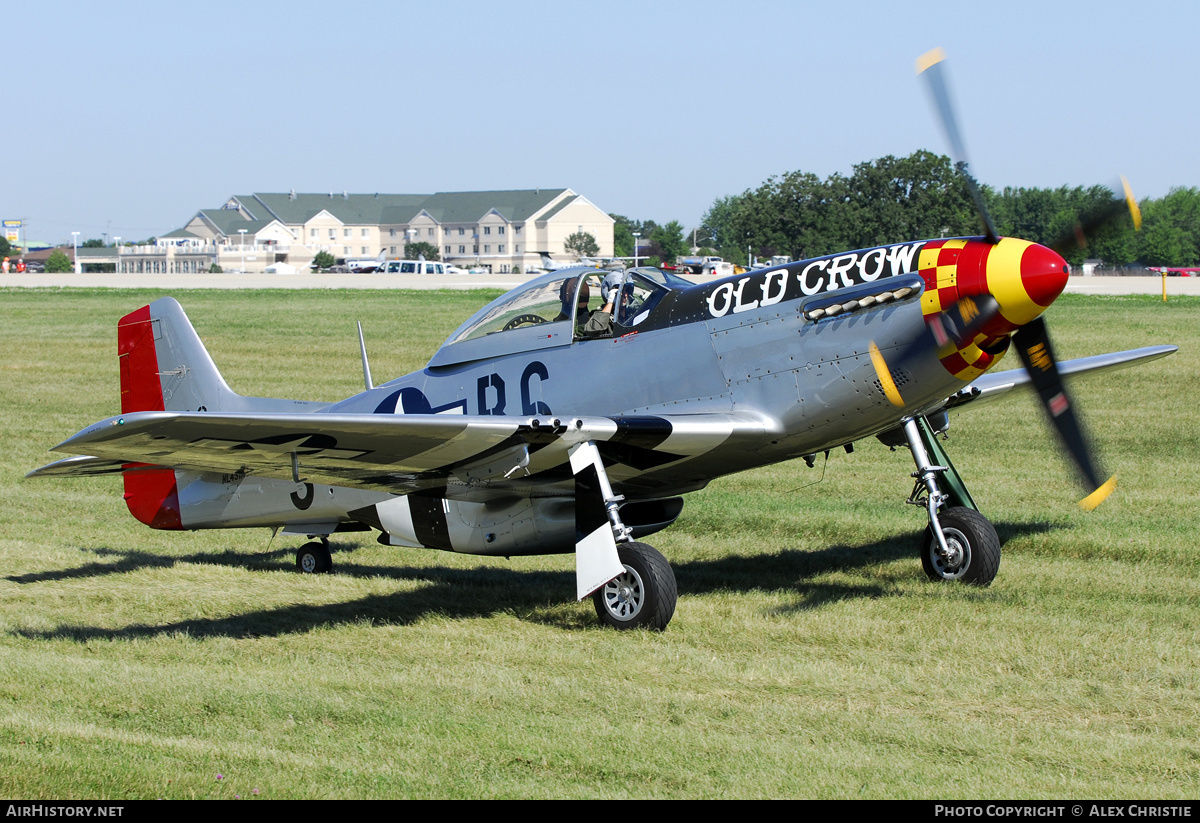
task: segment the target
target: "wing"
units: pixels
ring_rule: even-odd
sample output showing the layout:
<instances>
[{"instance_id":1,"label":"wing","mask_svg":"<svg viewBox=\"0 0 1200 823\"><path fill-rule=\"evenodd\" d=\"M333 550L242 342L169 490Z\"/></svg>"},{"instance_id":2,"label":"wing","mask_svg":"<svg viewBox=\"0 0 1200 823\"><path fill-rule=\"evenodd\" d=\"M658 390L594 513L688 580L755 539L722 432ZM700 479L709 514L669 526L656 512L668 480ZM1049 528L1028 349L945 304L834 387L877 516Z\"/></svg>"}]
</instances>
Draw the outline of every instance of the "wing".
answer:
<instances>
[{"instance_id":1,"label":"wing","mask_svg":"<svg viewBox=\"0 0 1200 823\"><path fill-rule=\"evenodd\" d=\"M739 435L760 436L767 428L765 421L748 415L722 414L561 418L551 419L456 415L298 414L138 412L97 422L55 447L55 451L88 455L56 462L31 472L29 476L83 476L137 470L136 464L233 475L252 475L402 493L455 483L482 489L570 479L570 471L553 471L569 463L569 449L580 442L593 441L612 452L655 456L645 463L657 467L706 453Z\"/></svg>"},{"instance_id":2,"label":"wing","mask_svg":"<svg viewBox=\"0 0 1200 823\"><path fill-rule=\"evenodd\" d=\"M1032 389L1030 376L1023 368L1006 371L985 374L945 401L943 408L954 409L969 404L973 407L1000 399L1014 389ZM1065 377L1114 371L1145 363L1174 353L1178 347L1173 345L1160 345L1064 361L1058 364L1059 372Z\"/></svg>"}]
</instances>

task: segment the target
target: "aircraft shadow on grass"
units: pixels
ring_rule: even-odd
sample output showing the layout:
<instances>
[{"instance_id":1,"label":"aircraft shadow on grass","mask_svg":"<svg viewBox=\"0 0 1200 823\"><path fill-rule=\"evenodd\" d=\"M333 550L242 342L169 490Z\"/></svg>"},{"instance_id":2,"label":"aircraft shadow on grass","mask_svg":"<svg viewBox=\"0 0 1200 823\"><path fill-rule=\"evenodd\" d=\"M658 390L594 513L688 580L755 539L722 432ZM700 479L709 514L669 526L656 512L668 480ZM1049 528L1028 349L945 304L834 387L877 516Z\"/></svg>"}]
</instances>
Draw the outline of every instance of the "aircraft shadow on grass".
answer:
<instances>
[{"instance_id":1,"label":"aircraft shadow on grass","mask_svg":"<svg viewBox=\"0 0 1200 823\"><path fill-rule=\"evenodd\" d=\"M443 567L358 566L342 564L337 575L426 582L421 588L330 604L294 604L215 618L198 618L157 625L135 624L118 628L66 624L50 631L16 630L12 633L31 639L68 639L77 641L131 639L181 634L193 637L261 637L300 633L324 626L365 621L380 625L408 625L435 613L454 619L482 618L509 611L523 620L569 629L585 628L594 624L564 601L574 585L573 571L529 571L492 567L454 569ZM842 583L814 583L809 581L829 572L848 571L911 558L914 541L910 535L857 546L838 545L817 551L785 550L779 553L682 562L676 567L680 593L697 596L718 591L792 590L798 599L778 613L812 610L838 600L885 597L897 593L893 586L868 580ZM89 563L75 569L8 577L11 582L26 584L93 577L192 562L216 564L258 571L279 569L275 557L291 554L283 549L251 556L234 552L171 557L94 548L96 554L121 557L116 563ZM999 527L1006 538L1052 531L1061 526L1044 522L1003 524Z\"/></svg>"}]
</instances>

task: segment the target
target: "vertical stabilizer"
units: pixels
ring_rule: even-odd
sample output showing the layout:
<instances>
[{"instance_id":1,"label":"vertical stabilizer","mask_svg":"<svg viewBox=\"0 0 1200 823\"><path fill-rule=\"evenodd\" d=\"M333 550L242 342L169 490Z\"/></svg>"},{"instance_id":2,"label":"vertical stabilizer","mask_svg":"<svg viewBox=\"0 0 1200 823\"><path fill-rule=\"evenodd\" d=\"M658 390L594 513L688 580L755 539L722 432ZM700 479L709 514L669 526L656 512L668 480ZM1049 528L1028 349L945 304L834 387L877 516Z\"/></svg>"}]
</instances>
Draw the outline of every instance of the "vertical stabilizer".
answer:
<instances>
[{"instance_id":1,"label":"vertical stabilizer","mask_svg":"<svg viewBox=\"0 0 1200 823\"><path fill-rule=\"evenodd\" d=\"M223 403L236 397L227 386L177 301L167 296L127 315L118 322L118 349L122 414L144 411L219 411ZM176 472L171 469L154 469L141 464L126 464L124 475L124 499L130 511L140 522L157 529L182 529Z\"/></svg>"},{"instance_id":2,"label":"vertical stabilizer","mask_svg":"<svg viewBox=\"0 0 1200 823\"><path fill-rule=\"evenodd\" d=\"M233 411L240 398L227 385L178 302L167 296L128 315L118 322L118 350L121 366L122 413L156 410L175 411Z\"/></svg>"}]
</instances>

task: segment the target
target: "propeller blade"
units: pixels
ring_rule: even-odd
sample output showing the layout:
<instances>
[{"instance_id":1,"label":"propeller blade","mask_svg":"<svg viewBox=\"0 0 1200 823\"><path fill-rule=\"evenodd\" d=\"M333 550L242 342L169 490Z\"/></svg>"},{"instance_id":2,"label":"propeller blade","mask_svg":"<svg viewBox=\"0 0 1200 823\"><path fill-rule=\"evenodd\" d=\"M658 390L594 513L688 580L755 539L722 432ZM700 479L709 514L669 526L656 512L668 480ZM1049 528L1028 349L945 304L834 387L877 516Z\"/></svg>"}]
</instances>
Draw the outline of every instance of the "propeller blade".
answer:
<instances>
[{"instance_id":1,"label":"propeller blade","mask_svg":"<svg viewBox=\"0 0 1200 823\"><path fill-rule=\"evenodd\" d=\"M942 65L945 58L944 50L939 47L928 52L916 60L917 73L925 76L944 131L951 148L951 154L956 166L965 179L968 189L984 228L987 241L993 244L998 243L998 235L991 217L983 200L982 193L970 172L965 146L958 126L954 108L951 103L946 75Z\"/></svg>"},{"instance_id":2,"label":"propeller blade","mask_svg":"<svg viewBox=\"0 0 1200 823\"><path fill-rule=\"evenodd\" d=\"M927 319L926 333L894 359L897 363L904 364L917 357L919 352L931 347L942 352L950 345L959 350L973 342L980 332L1000 311L1000 304L990 293L973 297L962 298L947 308ZM877 345L872 340L869 345L870 357L884 394L893 405L901 408L904 403L883 355Z\"/></svg>"},{"instance_id":3,"label":"propeller blade","mask_svg":"<svg viewBox=\"0 0 1200 823\"><path fill-rule=\"evenodd\" d=\"M1109 203L1080 219L1071 230L1058 238L1048 246L1063 257L1078 249L1086 248L1089 237L1102 228L1121 219L1128 213L1136 232L1141 230L1141 215L1139 207L1126 178L1122 176L1120 180L1121 193Z\"/></svg>"},{"instance_id":4,"label":"propeller blade","mask_svg":"<svg viewBox=\"0 0 1200 823\"><path fill-rule=\"evenodd\" d=\"M1019 328L1014 337L1019 355L1053 427L1059 439L1071 457L1086 483L1089 493L1079 504L1089 512L1106 499L1115 487L1116 481L1115 475L1102 483L1096 466L1092 459L1087 439L1061 378L1043 319L1039 317Z\"/></svg>"},{"instance_id":5,"label":"propeller blade","mask_svg":"<svg viewBox=\"0 0 1200 823\"><path fill-rule=\"evenodd\" d=\"M941 349L952 343L955 348L960 349L972 343L983 328L1000 313L1000 304L992 294L985 294L961 298L949 307L928 319L927 326L937 347Z\"/></svg>"}]
</instances>

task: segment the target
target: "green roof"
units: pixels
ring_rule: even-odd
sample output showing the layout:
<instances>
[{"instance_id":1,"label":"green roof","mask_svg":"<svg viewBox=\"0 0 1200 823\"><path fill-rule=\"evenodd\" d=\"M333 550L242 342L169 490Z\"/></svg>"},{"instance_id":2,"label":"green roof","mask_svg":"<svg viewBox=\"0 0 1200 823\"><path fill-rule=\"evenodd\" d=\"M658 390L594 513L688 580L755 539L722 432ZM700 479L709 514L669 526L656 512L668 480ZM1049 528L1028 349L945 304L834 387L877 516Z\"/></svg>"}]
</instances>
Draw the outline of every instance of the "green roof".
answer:
<instances>
[{"instance_id":1,"label":"green roof","mask_svg":"<svg viewBox=\"0 0 1200 823\"><path fill-rule=\"evenodd\" d=\"M256 232L274 220L267 214L268 220L246 220L238 211L231 209L205 209L199 213L222 233L227 236L237 234L239 229L245 229L248 234Z\"/></svg>"},{"instance_id":2,"label":"green roof","mask_svg":"<svg viewBox=\"0 0 1200 823\"><path fill-rule=\"evenodd\" d=\"M225 236L235 235L240 228L254 233L275 219L288 226L302 225L324 210L346 225L385 225L409 223L423 211L439 223L475 223L493 210L511 222L521 222L535 215L569 190L558 189L510 190L470 192L444 192L432 194L326 194L258 193L231 197L256 219L247 221L237 209L205 209L198 212ZM559 211L561 204L550 213Z\"/></svg>"},{"instance_id":3,"label":"green roof","mask_svg":"<svg viewBox=\"0 0 1200 823\"><path fill-rule=\"evenodd\" d=\"M528 219L564 193L567 189L521 190L445 193L432 194L420 207L440 223L476 222L493 209L510 222L520 222Z\"/></svg>"}]
</instances>

